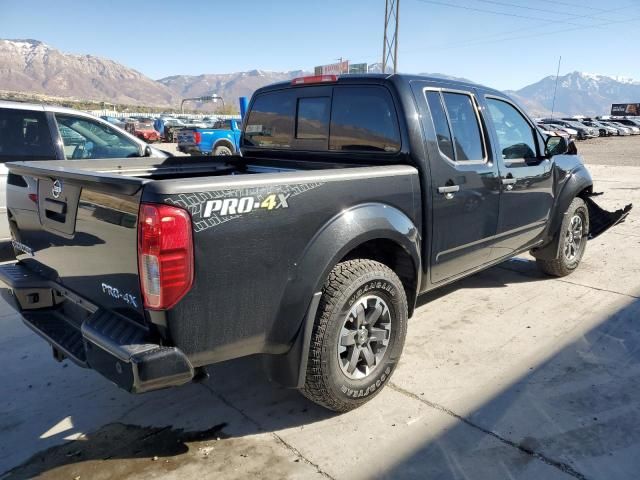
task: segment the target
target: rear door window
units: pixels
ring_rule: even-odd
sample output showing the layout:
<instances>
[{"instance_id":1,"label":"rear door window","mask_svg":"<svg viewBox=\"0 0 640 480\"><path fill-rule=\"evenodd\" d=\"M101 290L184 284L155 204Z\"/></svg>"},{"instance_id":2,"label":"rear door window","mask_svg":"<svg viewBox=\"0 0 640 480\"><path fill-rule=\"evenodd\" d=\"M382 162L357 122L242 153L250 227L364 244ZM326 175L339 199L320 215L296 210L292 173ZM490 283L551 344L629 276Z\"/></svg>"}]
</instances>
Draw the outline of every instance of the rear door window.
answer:
<instances>
[{"instance_id":1,"label":"rear door window","mask_svg":"<svg viewBox=\"0 0 640 480\"><path fill-rule=\"evenodd\" d=\"M47 160L56 159L56 155L45 113L36 111L5 109L0 109L0 162L26 160Z\"/></svg>"},{"instance_id":2,"label":"rear door window","mask_svg":"<svg viewBox=\"0 0 640 480\"><path fill-rule=\"evenodd\" d=\"M454 147L456 154L456 161L481 161L485 158L485 154L481 131L476 112L470 95L459 93L445 92L442 95L448 116L454 141Z\"/></svg>"},{"instance_id":3,"label":"rear door window","mask_svg":"<svg viewBox=\"0 0 640 480\"><path fill-rule=\"evenodd\" d=\"M435 91L426 91L426 96L430 111L432 120L435 128L437 141L440 152L446 156L451 160L455 160L455 155L452 137L448 121L442 102L440 93Z\"/></svg>"},{"instance_id":4,"label":"rear door window","mask_svg":"<svg viewBox=\"0 0 640 480\"><path fill-rule=\"evenodd\" d=\"M372 86L338 86L334 88L330 128L329 150L354 151L397 152L400 148L400 134L397 116L390 93L384 87Z\"/></svg>"}]
</instances>

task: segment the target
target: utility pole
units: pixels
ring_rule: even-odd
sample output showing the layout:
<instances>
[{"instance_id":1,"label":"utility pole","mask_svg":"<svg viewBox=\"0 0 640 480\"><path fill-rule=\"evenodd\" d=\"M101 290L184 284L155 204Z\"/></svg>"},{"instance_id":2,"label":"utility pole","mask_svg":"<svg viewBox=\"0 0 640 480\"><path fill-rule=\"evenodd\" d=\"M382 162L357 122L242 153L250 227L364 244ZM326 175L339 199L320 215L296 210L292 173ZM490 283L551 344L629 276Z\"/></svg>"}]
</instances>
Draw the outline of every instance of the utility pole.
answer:
<instances>
[{"instance_id":1,"label":"utility pole","mask_svg":"<svg viewBox=\"0 0 640 480\"><path fill-rule=\"evenodd\" d=\"M398 42L399 20L399 0L385 0L385 17L384 30L383 51L382 72L386 73L387 66L393 66L393 73L397 73L397 58Z\"/></svg>"}]
</instances>

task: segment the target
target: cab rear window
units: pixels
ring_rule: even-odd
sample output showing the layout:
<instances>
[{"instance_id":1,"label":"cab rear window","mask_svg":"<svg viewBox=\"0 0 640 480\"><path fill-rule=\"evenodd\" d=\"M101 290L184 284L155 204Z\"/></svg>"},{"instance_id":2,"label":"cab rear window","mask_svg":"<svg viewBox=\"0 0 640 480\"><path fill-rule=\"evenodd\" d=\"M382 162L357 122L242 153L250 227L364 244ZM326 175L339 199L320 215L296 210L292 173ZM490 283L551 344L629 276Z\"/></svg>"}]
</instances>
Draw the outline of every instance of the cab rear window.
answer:
<instances>
[{"instance_id":1,"label":"cab rear window","mask_svg":"<svg viewBox=\"0 0 640 480\"><path fill-rule=\"evenodd\" d=\"M41 112L24 110L0 109L0 162L23 160L44 160L57 159L45 113Z\"/></svg>"},{"instance_id":2,"label":"cab rear window","mask_svg":"<svg viewBox=\"0 0 640 480\"><path fill-rule=\"evenodd\" d=\"M391 95L383 86L336 86L328 93L316 96L310 96L310 89L290 89L263 93L256 97L246 123L243 142L245 146L265 148L311 150L325 150L347 152L370 152L393 153L400 150L400 134L397 116Z\"/></svg>"}]
</instances>

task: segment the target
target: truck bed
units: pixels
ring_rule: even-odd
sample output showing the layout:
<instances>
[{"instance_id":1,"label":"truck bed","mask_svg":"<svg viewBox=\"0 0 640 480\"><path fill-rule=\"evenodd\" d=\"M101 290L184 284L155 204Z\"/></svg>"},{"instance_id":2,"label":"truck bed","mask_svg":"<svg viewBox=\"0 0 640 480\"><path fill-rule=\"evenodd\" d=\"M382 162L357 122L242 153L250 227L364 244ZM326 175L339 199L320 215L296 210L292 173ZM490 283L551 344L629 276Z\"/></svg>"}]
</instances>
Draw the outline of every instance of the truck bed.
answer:
<instances>
[{"instance_id":1,"label":"truck bed","mask_svg":"<svg viewBox=\"0 0 640 480\"><path fill-rule=\"evenodd\" d=\"M319 162L299 162L283 159L272 159L268 163L258 159L235 156L229 156L214 161L211 156L186 156L161 159L148 157L99 160L92 160L32 162L15 162L11 164L13 173L24 175L39 175L48 174L53 177L61 175L71 181L76 178L86 181L92 179L99 183L115 180L129 186L144 184L144 180L165 180L187 178L286 172L301 170L317 170L353 167L354 165Z\"/></svg>"}]
</instances>

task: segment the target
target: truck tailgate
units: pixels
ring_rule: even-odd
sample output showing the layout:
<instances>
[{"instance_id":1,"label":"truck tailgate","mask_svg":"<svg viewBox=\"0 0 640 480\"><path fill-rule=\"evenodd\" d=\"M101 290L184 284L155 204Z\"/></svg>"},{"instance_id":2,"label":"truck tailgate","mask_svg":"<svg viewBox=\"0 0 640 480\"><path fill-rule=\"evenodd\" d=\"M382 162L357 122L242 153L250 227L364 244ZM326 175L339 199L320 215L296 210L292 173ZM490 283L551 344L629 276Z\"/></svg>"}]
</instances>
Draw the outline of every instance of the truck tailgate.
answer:
<instances>
[{"instance_id":1,"label":"truck tailgate","mask_svg":"<svg viewBox=\"0 0 640 480\"><path fill-rule=\"evenodd\" d=\"M181 145L186 145L191 146L196 144L195 137L196 132L192 129L181 129L177 134L177 143Z\"/></svg>"},{"instance_id":2,"label":"truck tailgate","mask_svg":"<svg viewBox=\"0 0 640 480\"><path fill-rule=\"evenodd\" d=\"M64 167L50 167L56 162L47 162L47 166L40 167L27 163L13 164L9 167L12 172L33 177L37 180L38 188L37 201L31 211L21 211L21 215L15 219L14 245L19 252L18 259L40 271L44 270L48 277L81 297L102 307L140 322L144 321L137 260L137 220L142 185L148 180L114 175L96 175L89 171L75 170Z\"/></svg>"}]
</instances>

